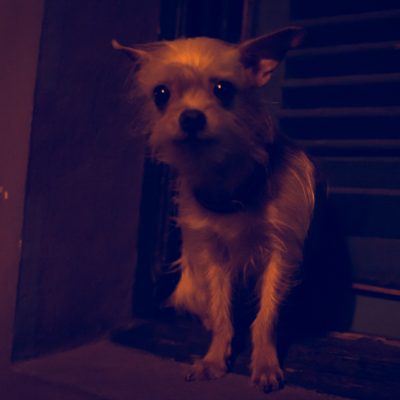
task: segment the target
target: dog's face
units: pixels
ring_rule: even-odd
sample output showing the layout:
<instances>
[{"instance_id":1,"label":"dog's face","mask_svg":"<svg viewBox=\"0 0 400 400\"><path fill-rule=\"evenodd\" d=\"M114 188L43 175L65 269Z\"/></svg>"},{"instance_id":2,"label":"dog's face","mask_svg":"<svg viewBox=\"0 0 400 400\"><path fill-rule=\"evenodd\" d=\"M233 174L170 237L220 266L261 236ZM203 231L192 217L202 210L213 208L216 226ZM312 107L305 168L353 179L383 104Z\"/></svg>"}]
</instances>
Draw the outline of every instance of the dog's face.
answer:
<instances>
[{"instance_id":1,"label":"dog's face","mask_svg":"<svg viewBox=\"0 0 400 400\"><path fill-rule=\"evenodd\" d=\"M113 41L114 47L125 51L134 61L136 68L136 81L138 85L134 90L139 90L146 102L146 112L149 123L149 143L155 157L181 170L194 174L196 170L217 167L241 158L250 158L261 163L266 161L265 144L272 141L273 130L270 125L270 120L261 105L257 88L264 85L288 49L296 45L302 33L298 28L289 28L282 31L237 45L232 45L218 40L206 38L182 39L174 41L159 42L134 48L124 47Z\"/></svg>"}]
</instances>

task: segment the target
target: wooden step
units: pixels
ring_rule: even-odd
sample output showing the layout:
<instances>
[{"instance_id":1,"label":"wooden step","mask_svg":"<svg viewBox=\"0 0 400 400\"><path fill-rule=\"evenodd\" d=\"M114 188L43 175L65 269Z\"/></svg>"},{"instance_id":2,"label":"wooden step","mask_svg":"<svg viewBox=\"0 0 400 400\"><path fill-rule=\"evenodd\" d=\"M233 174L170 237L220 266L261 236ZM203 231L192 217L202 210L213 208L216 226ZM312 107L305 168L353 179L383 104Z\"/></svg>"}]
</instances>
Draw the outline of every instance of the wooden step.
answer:
<instances>
[{"instance_id":1,"label":"wooden step","mask_svg":"<svg viewBox=\"0 0 400 400\"><path fill-rule=\"evenodd\" d=\"M364 107L328 108L304 109L284 109L278 112L279 121L281 129L290 136L299 140L317 140L321 139L332 140L362 140L360 139L389 140L400 139L400 107Z\"/></svg>"},{"instance_id":2,"label":"wooden step","mask_svg":"<svg viewBox=\"0 0 400 400\"><path fill-rule=\"evenodd\" d=\"M354 1L344 0L339 0L327 2L316 0L290 0L291 18L294 19L315 18L319 17L340 15L364 13L399 9L400 7L398 0L358 0Z\"/></svg>"},{"instance_id":3,"label":"wooden step","mask_svg":"<svg viewBox=\"0 0 400 400\"><path fill-rule=\"evenodd\" d=\"M345 156L349 157L353 156L362 157L400 157L400 140L327 140L323 139L321 140L298 140L299 145L306 149L311 155L318 156Z\"/></svg>"},{"instance_id":4,"label":"wooden step","mask_svg":"<svg viewBox=\"0 0 400 400\"><path fill-rule=\"evenodd\" d=\"M382 116L387 117L396 116L400 116L400 107L361 107L357 108L317 108L309 110L309 109L304 110L300 109L294 110L288 110L284 109L279 112L278 116L282 118L295 117L299 117L299 116L312 118L317 117L339 117L356 116L367 117L372 115L375 116Z\"/></svg>"},{"instance_id":5,"label":"wooden step","mask_svg":"<svg viewBox=\"0 0 400 400\"><path fill-rule=\"evenodd\" d=\"M303 19L298 20L292 19L291 22L292 25L300 25L308 29L309 27L327 25L334 25L344 23L356 23L360 21L366 21L371 22L375 20L382 19L386 20L400 16L400 6L395 9L378 11L362 12L357 13L353 14L344 14L332 16L320 16L315 18Z\"/></svg>"},{"instance_id":6,"label":"wooden step","mask_svg":"<svg viewBox=\"0 0 400 400\"><path fill-rule=\"evenodd\" d=\"M387 42L356 44L335 46L319 48L319 47L294 50L288 53L285 72L287 78L307 78L327 76L337 76L361 74L399 73L400 69L400 50L398 41L389 41Z\"/></svg>"},{"instance_id":7,"label":"wooden step","mask_svg":"<svg viewBox=\"0 0 400 400\"><path fill-rule=\"evenodd\" d=\"M353 80L345 79L341 82L339 77L335 83L334 78L326 79L311 79L307 86L307 79L297 81L302 81L296 85L292 80L282 88L282 101L286 108L344 107L351 107L400 106L400 74L388 74L391 76L384 80L381 75L376 81L373 77L370 80L357 78Z\"/></svg>"},{"instance_id":8,"label":"wooden step","mask_svg":"<svg viewBox=\"0 0 400 400\"><path fill-rule=\"evenodd\" d=\"M400 158L390 157L316 157L315 161L320 171L331 186L346 187L371 188L400 189Z\"/></svg>"},{"instance_id":9,"label":"wooden step","mask_svg":"<svg viewBox=\"0 0 400 400\"><path fill-rule=\"evenodd\" d=\"M365 284L378 286L389 289L396 289L400 294L400 269L398 263L400 256L400 239L392 239L376 237L361 237L351 236L346 239L352 270L353 278L354 282ZM397 298L400 300L400 296Z\"/></svg>"},{"instance_id":10,"label":"wooden step","mask_svg":"<svg viewBox=\"0 0 400 400\"><path fill-rule=\"evenodd\" d=\"M347 236L370 237L376 237L398 239L400 238L400 190L376 189L342 188L335 187L329 190L329 201L330 201L337 220L341 225L343 233Z\"/></svg>"},{"instance_id":11,"label":"wooden step","mask_svg":"<svg viewBox=\"0 0 400 400\"><path fill-rule=\"evenodd\" d=\"M399 44L397 40L393 41L388 41L373 43L347 44L340 45L334 46L330 46L310 48L302 48L291 50L288 54L287 58L294 58L308 56L335 55L339 55L357 53L361 53L366 51L377 52L387 50L398 50Z\"/></svg>"},{"instance_id":12,"label":"wooden step","mask_svg":"<svg viewBox=\"0 0 400 400\"><path fill-rule=\"evenodd\" d=\"M310 19L293 21L293 25L297 25L305 27L306 31L305 39L302 44L303 47L309 47L332 46L344 44L363 43L369 43L398 40L400 37L400 10L383 11L328 17Z\"/></svg>"},{"instance_id":13,"label":"wooden step","mask_svg":"<svg viewBox=\"0 0 400 400\"><path fill-rule=\"evenodd\" d=\"M282 88L296 88L320 86L354 85L359 85L373 83L395 83L400 82L400 73L387 73L389 74L357 75L340 76L328 77L323 77L299 79L286 79L282 84Z\"/></svg>"},{"instance_id":14,"label":"wooden step","mask_svg":"<svg viewBox=\"0 0 400 400\"><path fill-rule=\"evenodd\" d=\"M353 283L352 287L355 293L360 294L367 295L371 297L380 297L393 299L400 300L400 289L388 288L383 285L378 286L366 283Z\"/></svg>"}]
</instances>

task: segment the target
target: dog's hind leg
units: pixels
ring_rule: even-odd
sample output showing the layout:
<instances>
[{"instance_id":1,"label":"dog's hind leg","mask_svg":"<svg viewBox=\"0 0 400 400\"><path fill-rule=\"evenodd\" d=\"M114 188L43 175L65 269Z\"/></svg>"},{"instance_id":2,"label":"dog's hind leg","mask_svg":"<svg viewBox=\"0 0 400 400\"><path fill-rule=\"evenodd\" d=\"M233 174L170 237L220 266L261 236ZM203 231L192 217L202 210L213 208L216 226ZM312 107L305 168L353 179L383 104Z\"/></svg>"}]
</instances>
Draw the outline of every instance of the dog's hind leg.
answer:
<instances>
[{"instance_id":1,"label":"dog's hind leg","mask_svg":"<svg viewBox=\"0 0 400 400\"><path fill-rule=\"evenodd\" d=\"M223 376L226 371L226 361L231 352L231 343L233 335L233 329L231 319L231 297L232 287L231 277L229 273L221 267L217 265L209 265L207 273L210 299L208 312L212 334L212 340L208 351L204 358L194 363L186 377L187 380L202 380L215 379Z\"/></svg>"}]
</instances>

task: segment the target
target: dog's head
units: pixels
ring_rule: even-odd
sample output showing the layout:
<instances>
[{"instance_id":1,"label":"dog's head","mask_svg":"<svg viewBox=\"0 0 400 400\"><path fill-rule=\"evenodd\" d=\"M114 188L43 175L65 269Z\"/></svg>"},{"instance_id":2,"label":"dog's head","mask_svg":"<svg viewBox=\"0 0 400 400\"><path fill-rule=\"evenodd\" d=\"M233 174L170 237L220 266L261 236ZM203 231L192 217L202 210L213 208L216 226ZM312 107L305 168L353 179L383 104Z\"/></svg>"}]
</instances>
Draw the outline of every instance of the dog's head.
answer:
<instances>
[{"instance_id":1,"label":"dog's head","mask_svg":"<svg viewBox=\"0 0 400 400\"><path fill-rule=\"evenodd\" d=\"M128 54L134 63L135 79L137 83L133 90L138 92L145 103L144 111L148 122L149 144L156 158L176 167L180 170L190 170L194 173L205 166L217 166L244 156L261 163L266 161L265 145L273 140L273 131L270 119L262 103L257 89L268 82L273 72L288 50L298 45L303 35L302 28L292 27L236 45L229 44L219 40L207 38L181 39L131 47L123 46L113 40L113 47Z\"/></svg>"}]
</instances>

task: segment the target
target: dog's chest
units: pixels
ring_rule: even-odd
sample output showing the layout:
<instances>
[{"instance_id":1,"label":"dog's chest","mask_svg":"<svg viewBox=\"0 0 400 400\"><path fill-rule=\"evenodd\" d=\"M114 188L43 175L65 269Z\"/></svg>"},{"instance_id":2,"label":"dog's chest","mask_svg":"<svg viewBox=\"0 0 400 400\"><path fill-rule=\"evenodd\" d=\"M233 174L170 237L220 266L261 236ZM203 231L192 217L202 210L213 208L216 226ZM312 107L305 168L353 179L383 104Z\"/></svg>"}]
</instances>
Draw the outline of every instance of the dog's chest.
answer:
<instances>
[{"instance_id":1,"label":"dog's chest","mask_svg":"<svg viewBox=\"0 0 400 400\"><path fill-rule=\"evenodd\" d=\"M245 213L237 213L230 215L220 215L207 212L202 212L198 213L192 212L188 213L188 210L184 208L179 218L181 226L185 232L183 239L183 245L190 252L207 252L210 258L228 266L234 268L249 264L259 264L264 262L268 252L268 235L266 227L263 221L262 215L257 215Z\"/></svg>"}]
</instances>

